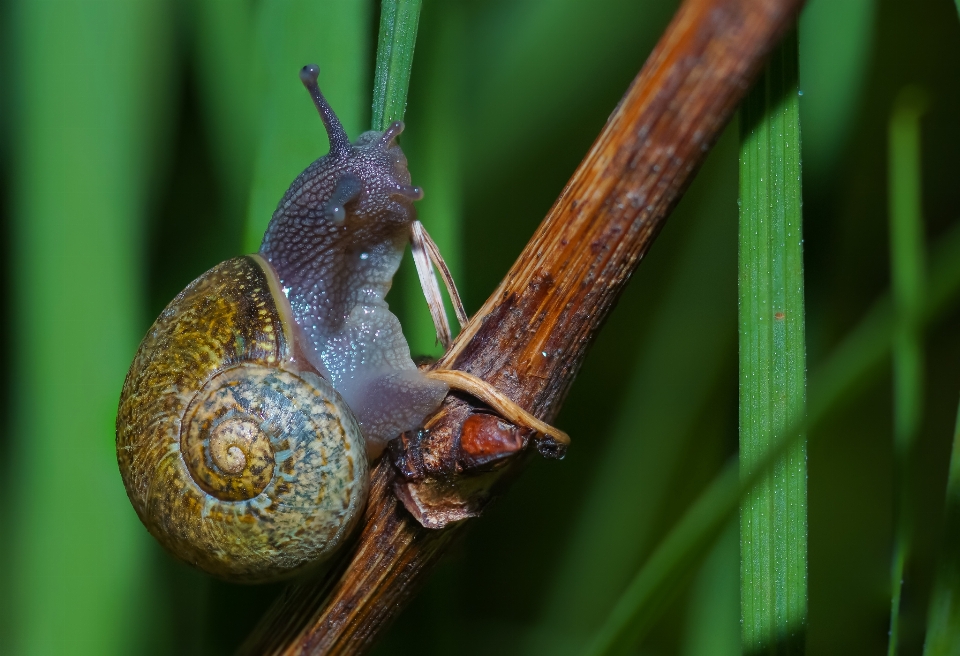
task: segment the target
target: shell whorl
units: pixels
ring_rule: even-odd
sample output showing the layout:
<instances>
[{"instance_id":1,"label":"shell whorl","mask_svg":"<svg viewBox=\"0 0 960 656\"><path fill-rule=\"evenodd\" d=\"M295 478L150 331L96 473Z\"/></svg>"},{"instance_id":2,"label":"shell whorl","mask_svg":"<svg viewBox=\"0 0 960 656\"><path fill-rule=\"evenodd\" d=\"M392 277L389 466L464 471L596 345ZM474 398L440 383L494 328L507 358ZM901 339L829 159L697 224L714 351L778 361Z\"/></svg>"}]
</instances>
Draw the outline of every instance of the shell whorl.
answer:
<instances>
[{"instance_id":1,"label":"shell whorl","mask_svg":"<svg viewBox=\"0 0 960 656\"><path fill-rule=\"evenodd\" d=\"M260 258L248 257L227 261L200 277L178 296L159 317L143 341L125 382L117 425L118 459L129 497L148 530L172 553L222 578L251 582L273 580L291 575L323 559L341 543L360 514L366 493L367 465L361 433L354 418L330 383L293 357L291 326L274 300L275 288Z\"/></svg>"}]
</instances>

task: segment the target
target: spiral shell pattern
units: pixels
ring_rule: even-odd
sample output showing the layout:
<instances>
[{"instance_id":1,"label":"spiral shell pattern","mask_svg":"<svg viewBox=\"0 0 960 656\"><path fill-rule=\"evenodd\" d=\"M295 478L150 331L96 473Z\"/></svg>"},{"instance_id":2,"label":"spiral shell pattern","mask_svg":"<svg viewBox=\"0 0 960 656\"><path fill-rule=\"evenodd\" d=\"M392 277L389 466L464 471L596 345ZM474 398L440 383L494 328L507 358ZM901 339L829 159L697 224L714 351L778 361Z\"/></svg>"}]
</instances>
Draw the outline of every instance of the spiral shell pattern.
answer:
<instances>
[{"instance_id":1,"label":"spiral shell pattern","mask_svg":"<svg viewBox=\"0 0 960 656\"><path fill-rule=\"evenodd\" d=\"M358 518L366 495L367 465L361 433L354 418L331 385L315 372L293 366L289 328L275 302L263 261L250 257L226 261L194 282L171 303L145 337L125 383L117 422L117 443L120 468L130 499L147 529L173 554L221 578L248 583L288 577L324 559L342 542Z\"/></svg>"}]
</instances>

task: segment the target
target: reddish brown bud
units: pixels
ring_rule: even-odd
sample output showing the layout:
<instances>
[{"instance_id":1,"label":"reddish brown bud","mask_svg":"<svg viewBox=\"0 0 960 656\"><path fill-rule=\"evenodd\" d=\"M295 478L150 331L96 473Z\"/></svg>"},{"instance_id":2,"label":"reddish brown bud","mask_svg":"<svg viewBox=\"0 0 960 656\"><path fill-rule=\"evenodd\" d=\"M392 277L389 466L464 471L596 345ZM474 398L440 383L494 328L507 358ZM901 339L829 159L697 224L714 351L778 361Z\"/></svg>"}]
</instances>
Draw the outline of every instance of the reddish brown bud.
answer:
<instances>
[{"instance_id":1,"label":"reddish brown bud","mask_svg":"<svg viewBox=\"0 0 960 656\"><path fill-rule=\"evenodd\" d=\"M460 462L465 469L474 469L493 464L514 454L523 448L526 442L526 435L529 431L520 429L494 415L486 414L472 414L462 425L460 439Z\"/></svg>"}]
</instances>

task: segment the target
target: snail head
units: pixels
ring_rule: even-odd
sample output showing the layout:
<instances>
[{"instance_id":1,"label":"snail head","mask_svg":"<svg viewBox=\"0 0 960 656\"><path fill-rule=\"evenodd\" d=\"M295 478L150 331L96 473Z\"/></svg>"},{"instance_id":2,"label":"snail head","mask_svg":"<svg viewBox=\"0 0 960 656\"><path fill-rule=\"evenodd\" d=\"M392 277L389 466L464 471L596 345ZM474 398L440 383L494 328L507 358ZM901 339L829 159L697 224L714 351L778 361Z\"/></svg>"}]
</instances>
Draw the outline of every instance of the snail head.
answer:
<instances>
[{"instance_id":1,"label":"snail head","mask_svg":"<svg viewBox=\"0 0 960 656\"><path fill-rule=\"evenodd\" d=\"M355 201L358 205L355 213L361 217L365 214L377 214L398 203L407 209L413 201L423 199L422 188L411 185L406 159L396 140L405 128L403 122L395 121L383 132L369 131L362 134L352 145L342 124L318 87L319 66L313 64L302 67L299 77L310 95L326 129L330 146L329 158L331 166L344 168L345 179L341 179L331 195L331 215L338 219L347 217L346 204ZM399 214L411 215L408 220L412 220L412 211L408 209Z\"/></svg>"}]
</instances>

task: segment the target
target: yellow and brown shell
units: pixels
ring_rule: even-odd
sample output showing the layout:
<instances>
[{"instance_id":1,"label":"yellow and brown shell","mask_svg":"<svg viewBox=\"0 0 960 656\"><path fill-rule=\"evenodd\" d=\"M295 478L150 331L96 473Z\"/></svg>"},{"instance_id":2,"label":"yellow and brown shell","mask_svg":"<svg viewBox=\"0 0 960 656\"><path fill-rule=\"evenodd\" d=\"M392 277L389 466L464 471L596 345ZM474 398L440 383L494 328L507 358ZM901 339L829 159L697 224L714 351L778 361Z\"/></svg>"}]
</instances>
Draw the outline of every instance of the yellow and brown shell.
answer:
<instances>
[{"instance_id":1,"label":"yellow and brown shell","mask_svg":"<svg viewBox=\"0 0 960 656\"><path fill-rule=\"evenodd\" d=\"M366 496L367 462L359 426L339 395L323 377L293 357L292 325L275 299L276 287L264 260L253 256L231 259L202 275L173 300L156 321L141 344L124 384L117 422L118 462L128 494L145 527L173 554L217 576L234 581L257 582L288 577L324 559L344 540L360 514Z\"/></svg>"}]
</instances>

